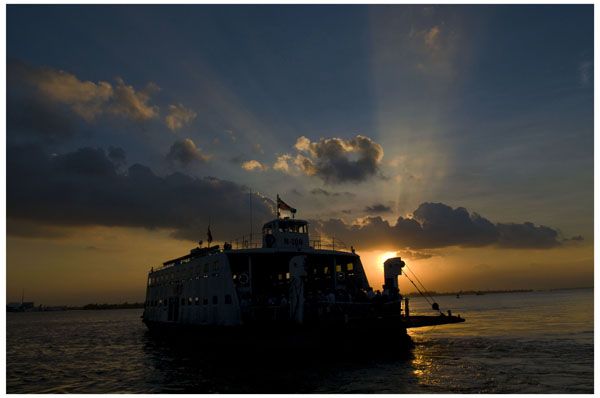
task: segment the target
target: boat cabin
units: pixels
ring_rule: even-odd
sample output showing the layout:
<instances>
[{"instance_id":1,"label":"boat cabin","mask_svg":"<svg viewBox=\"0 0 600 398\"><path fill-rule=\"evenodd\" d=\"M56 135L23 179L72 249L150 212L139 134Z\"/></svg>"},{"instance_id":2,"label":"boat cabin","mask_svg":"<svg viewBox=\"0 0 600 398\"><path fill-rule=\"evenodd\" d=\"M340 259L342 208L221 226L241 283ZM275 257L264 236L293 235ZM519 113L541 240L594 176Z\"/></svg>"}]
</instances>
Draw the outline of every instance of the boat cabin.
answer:
<instances>
[{"instance_id":1,"label":"boat cabin","mask_svg":"<svg viewBox=\"0 0 600 398\"><path fill-rule=\"evenodd\" d=\"M263 248L271 248L291 250L299 250L309 248L309 244L308 225L307 221L301 220L286 218L280 219L275 219L263 225Z\"/></svg>"}]
</instances>

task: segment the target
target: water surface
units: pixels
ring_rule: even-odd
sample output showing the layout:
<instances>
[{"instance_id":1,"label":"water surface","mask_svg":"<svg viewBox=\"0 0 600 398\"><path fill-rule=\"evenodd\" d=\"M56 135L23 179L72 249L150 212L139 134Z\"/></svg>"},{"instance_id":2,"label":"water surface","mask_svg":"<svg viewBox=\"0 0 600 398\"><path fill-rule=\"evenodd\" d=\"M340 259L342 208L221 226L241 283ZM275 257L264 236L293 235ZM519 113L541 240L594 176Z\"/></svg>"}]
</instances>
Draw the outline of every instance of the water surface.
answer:
<instances>
[{"instance_id":1,"label":"water surface","mask_svg":"<svg viewBox=\"0 0 600 398\"><path fill-rule=\"evenodd\" d=\"M449 296L436 298L442 309L449 308L467 318L467 323L414 329L409 332L416 346L402 358L361 357L355 360L351 358L303 358L291 349L276 361L245 357L235 352L220 356L204 355L203 347L211 347L211 341L197 341L193 351L186 344L157 338L148 333L140 318L141 310L74 311L38 313L7 313L7 393L149 393L160 392L235 393L239 392L332 393L593 393L593 289L573 290L455 297ZM416 298L412 302L413 312L427 313L427 303ZM369 341L361 341L356 343L369 347Z\"/></svg>"}]
</instances>

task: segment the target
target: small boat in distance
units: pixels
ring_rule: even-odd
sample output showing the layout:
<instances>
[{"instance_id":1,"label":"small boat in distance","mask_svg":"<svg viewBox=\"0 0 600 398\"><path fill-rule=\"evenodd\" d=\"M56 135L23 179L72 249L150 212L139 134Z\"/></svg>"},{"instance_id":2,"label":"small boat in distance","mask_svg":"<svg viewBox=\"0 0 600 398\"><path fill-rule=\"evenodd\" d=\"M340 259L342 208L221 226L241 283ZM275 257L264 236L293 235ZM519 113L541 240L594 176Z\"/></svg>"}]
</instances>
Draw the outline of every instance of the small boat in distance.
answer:
<instances>
[{"instance_id":1,"label":"small boat in distance","mask_svg":"<svg viewBox=\"0 0 600 398\"><path fill-rule=\"evenodd\" d=\"M409 301L401 295L398 286L398 278L405 264L399 256L384 262L385 283L382 292L374 292L369 283L359 256L353 248L345 251L340 242L326 242L320 238L310 239L308 221L294 218L297 211L277 197L278 217L264 224L260 243L245 238L233 243L225 243L222 249L218 245L192 249L189 254L164 262L161 267L151 269L148 275L143 322L152 330L186 329L218 335L235 333L237 337L249 335L311 333L315 336L330 336L337 331L345 336L358 336L373 332L380 338L401 341L407 328L464 322L463 317L443 314L432 316L414 316L410 314ZM293 217L281 217L280 210L289 211ZM212 238L209 227L209 246Z\"/></svg>"}]
</instances>

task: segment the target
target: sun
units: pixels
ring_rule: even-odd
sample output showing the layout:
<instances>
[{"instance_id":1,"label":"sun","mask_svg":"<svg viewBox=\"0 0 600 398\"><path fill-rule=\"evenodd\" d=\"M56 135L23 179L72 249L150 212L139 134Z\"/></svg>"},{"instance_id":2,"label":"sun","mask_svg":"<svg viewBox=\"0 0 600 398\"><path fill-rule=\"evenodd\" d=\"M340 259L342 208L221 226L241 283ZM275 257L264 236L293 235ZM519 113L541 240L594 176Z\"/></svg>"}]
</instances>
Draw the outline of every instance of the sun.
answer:
<instances>
[{"instance_id":1,"label":"sun","mask_svg":"<svg viewBox=\"0 0 600 398\"><path fill-rule=\"evenodd\" d=\"M388 251L384 252L377 257L377 265L383 267L383 263L388 259L390 258L397 257L398 256L397 252L393 251Z\"/></svg>"}]
</instances>

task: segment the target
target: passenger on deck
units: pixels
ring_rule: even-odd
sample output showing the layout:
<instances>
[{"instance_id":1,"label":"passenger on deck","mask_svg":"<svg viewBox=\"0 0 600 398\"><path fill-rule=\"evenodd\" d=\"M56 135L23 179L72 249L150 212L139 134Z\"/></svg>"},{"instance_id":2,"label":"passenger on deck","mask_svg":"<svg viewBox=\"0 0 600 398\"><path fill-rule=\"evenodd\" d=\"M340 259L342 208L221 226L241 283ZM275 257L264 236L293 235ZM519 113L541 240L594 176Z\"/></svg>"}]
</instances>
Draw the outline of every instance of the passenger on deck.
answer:
<instances>
[{"instance_id":1,"label":"passenger on deck","mask_svg":"<svg viewBox=\"0 0 600 398\"><path fill-rule=\"evenodd\" d=\"M368 286L370 287L367 288L366 295L369 300L373 300L375 297L376 296L374 292L372 287Z\"/></svg>"}]
</instances>

